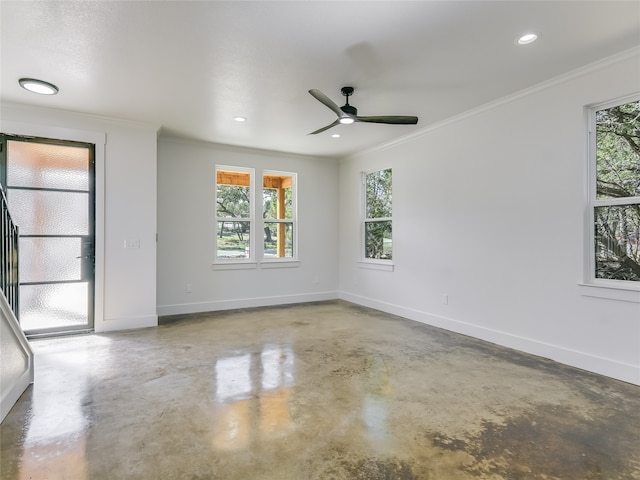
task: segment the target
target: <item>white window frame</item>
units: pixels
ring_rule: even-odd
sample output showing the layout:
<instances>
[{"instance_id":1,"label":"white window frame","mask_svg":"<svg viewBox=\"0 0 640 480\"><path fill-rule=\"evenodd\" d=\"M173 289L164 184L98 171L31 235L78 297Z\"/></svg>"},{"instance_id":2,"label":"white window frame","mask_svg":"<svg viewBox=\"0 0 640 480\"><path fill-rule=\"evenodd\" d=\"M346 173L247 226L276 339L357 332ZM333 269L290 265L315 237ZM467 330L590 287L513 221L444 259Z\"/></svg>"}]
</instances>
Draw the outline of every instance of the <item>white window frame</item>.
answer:
<instances>
[{"instance_id":1,"label":"white window frame","mask_svg":"<svg viewBox=\"0 0 640 480\"><path fill-rule=\"evenodd\" d=\"M393 218L393 198L392 201L392 217L383 217L372 219L366 217L367 211L367 198L366 200L367 187L366 183L367 175L387 170L392 170L392 193L393 191L393 169L390 165L385 167L377 168L361 172L361 210L360 233L360 259L357 264L361 268L385 271L394 271L393 257L396 255L392 254L392 259L375 259L366 257L366 223L373 221L391 221L392 227L392 253L394 248L393 235L394 237Z\"/></svg>"},{"instance_id":2,"label":"white window frame","mask_svg":"<svg viewBox=\"0 0 640 480\"><path fill-rule=\"evenodd\" d=\"M581 295L635 302L640 303L640 282L596 278L595 271L595 246L594 225L595 219L594 212L596 207L635 204L640 204L640 196L623 198L597 199L596 136L596 112L628 103L640 100L640 94L634 94L611 101L592 105L587 108L588 122L588 162L586 187L585 236L584 268L583 281L579 283Z\"/></svg>"},{"instance_id":3,"label":"white window frame","mask_svg":"<svg viewBox=\"0 0 640 480\"><path fill-rule=\"evenodd\" d=\"M216 164L214 171L214 233L216 237L214 241L214 258L212 268L216 270L263 269L296 267L300 265L299 254L297 206L297 173L274 170L263 170L246 167ZM250 216L241 220L250 222L249 258L219 258L217 251L217 226L219 221L229 221L229 217L217 217L217 185L218 171L229 171L249 174L250 180ZM263 203L264 177L269 175L282 176L289 176L292 180L292 219L263 219ZM293 257L264 257L264 250L263 234L265 223L291 223L293 238Z\"/></svg>"},{"instance_id":4,"label":"white window frame","mask_svg":"<svg viewBox=\"0 0 640 480\"><path fill-rule=\"evenodd\" d=\"M256 224L255 177L255 169L251 168L225 165L216 165L214 175L214 214L215 218L214 223L214 266L220 269L231 268L256 268L256 251L255 247L256 243ZM242 218L242 221L248 221L250 234L249 245L249 258L218 258L217 242L218 222L225 221L229 221L229 217L219 217L217 207L218 171L230 171L249 174L250 181L249 189L250 213L248 218Z\"/></svg>"},{"instance_id":5,"label":"white window frame","mask_svg":"<svg viewBox=\"0 0 640 480\"><path fill-rule=\"evenodd\" d=\"M256 216L260 219L261 226L259 224L260 231L264 233L264 223L292 223L292 243L293 255L290 257L264 257L264 242L261 242L261 268L267 268L281 266L296 266L299 264L298 249L298 232L297 209L297 174L293 172L280 171L276 170L263 170L260 176L261 179L260 186L261 199L263 198L264 184L264 176L286 176L291 177L292 183L291 189L292 197L292 212L291 219L264 219L262 213L263 205L261 200L259 206L260 214Z\"/></svg>"}]
</instances>

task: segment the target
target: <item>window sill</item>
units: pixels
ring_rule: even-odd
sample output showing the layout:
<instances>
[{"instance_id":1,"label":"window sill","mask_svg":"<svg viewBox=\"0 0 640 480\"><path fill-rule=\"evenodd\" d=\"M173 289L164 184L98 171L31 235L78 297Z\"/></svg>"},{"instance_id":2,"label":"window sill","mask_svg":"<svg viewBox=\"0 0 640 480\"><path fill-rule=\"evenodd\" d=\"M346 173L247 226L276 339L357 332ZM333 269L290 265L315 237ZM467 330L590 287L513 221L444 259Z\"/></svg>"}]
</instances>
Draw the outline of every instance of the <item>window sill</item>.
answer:
<instances>
[{"instance_id":1,"label":"window sill","mask_svg":"<svg viewBox=\"0 0 640 480\"><path fill-rule=\"evenodd\" d=\"M219 270L254 270L259 269L295 268L299 267L301 262L298 260L267 260L260 262L251 261L239 262L221 262L212 264L212 268L214 271Z\"/></svg>"},{"instance_id":2,"label":"window sill","mask_svg":"<svg viewBox=\"0 0 640 480\"><path fill-rule=\"evenodd\" d=\"M601 285L593 284L579 283L578 286L581 295L585 296L638 303L640 303L640 289L638 288L623 286Z\"/></svg>"},{"instance_id":3,"label":"window sill","mask_svg":"<svg viewBox=\"0 0 640 480\"><path fill-rule=\"evenodd\" d=\"M394 270L394 264L388 261L358 261L357 264L359 268L393 272Z\"/></svg>"},{"instance_id":4,"label":"window sill","mask_svg":"<svg viewBox=\"0 0 640 480\"><path fill-rule=\"evenodd\" d=\"M220 263L212 263L212 270L238 270L257 269L257 262L222 262Z\"/></svg>"},{"instance_id":5,"label":"window sill","mask_svg":"<svg viewBox=\"0 0 640 480\"><path fill-rule=\"evenodd\" d=\"M263 269L288 268L292 268L299 267L301 262L298 260L265 260L260 263L260 268Z\"/></svg>"}]
</instances>

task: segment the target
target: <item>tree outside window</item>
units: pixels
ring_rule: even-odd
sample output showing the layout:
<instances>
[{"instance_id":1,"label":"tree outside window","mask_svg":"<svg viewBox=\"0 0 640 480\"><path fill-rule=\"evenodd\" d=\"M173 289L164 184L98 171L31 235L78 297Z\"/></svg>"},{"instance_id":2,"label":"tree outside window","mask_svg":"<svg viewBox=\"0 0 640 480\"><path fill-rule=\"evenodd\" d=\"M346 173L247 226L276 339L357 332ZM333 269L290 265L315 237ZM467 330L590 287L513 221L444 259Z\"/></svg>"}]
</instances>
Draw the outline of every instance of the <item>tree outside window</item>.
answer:
<instances>
[{"instance_id":1,"label":"tree outside window","mask_svg":"<svg viewBox=\"0 0 640 480\"><path fill-rule=\"evenodd\" d=\"M263 176L263 211L264 233L264 258L294 258L294 191L294 175L275 172L266 172Z\"/></svg>"},{"instance_id":2,"label":"tree outside window","mask_svg":"<svg viewBox=\"0 0 640 480\"><path fill-rule=\"evenodd\" d=\"M594 229L595 278L600 279L640 282L640 101L637 100L604 108L594 108L592 114L595 122L595 198L591 198Z\"/></svg>"},{"instance_id":3,"label":"tree outside window","mask_svg":"<svg viewBox=\"0 0 640 480\"><path fill-rule=\"evenodd\" d=\"M261 183L254 182L254 170L249 168L217 166L216 171L216 258L223 263L245 262L252 260L264 260L291 259L295 258L296 206L295 190L296 174L264 170ZM261 208L253 200L258 197L262 191L262 215L254 210ZM255 232L264 232L262 245L259 243L260 235Z\"/></svg>"},{"instance_id":4,"label":"tree outside window","mask_svg":"<svg viewBox=\"0 0 640 480\"><path fill-rule=\"evenodd\" d=\"M364 222L364 250L366 259L392 260L392 168L365 174Z\"/></svg>"},{"instance_id":5,"label":"tree outside window","mask_svg":"<svg viewBox=\"0 0 640 480\"><path fill-rule=\"evenodd\" d=\"M252 194L251 189L253 172L248 169L236 170L216 169L216 219L217 227L216 258L221 259L247 259L251 257L252 203Z\"/></svg>"}]
</instances>

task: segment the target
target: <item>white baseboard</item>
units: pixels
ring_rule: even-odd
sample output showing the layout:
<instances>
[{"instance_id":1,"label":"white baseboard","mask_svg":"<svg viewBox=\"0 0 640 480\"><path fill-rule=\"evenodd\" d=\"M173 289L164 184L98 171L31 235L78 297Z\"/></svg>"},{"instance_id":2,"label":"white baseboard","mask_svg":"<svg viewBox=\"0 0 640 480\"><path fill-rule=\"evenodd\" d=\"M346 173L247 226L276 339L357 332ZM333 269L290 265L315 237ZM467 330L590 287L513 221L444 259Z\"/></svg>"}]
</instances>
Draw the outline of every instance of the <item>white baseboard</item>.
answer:
<instances>
[{"instance_id":1,"label":"white baseboard","mask_svg":"<svg viewBox=\"0 0 640 480\"><path fill-rule=\"evenodd\" d=\"M177 315L236 309L290 304L339 299L337 290L328 292L312 293L302 294L267 297L261 297L227 300L167 305L161 305L157 307L157 312L159 316Z\"/></svg>"},{"instance_id":2,"label":"white baseboard","mask_svg":"<svg viewBox=\"0 0 640 480\"><path fill-rule=\"evenodd\" d=\"M111 319L105 318L100 329L96 328L97 333L107 332L121 330L145 328L158 326L158 319L157 315L149 315L147 316L131 317Z\"/></svg>"},{"instance_id":3,"label":"white baseboard","mask_svg":"<svg viewBox=\"0 0 640 480\"><path fill-rule=\"evenodd\" d=\"M530 354L553 360L560 363L630 383L640 386L640 366L629 364L556 345L550 344L500 331L413 309L400 306L345 292L340 292L339 298L353 303L403 317L429 325L465 335Z\"/></svg>"}]
</instances>

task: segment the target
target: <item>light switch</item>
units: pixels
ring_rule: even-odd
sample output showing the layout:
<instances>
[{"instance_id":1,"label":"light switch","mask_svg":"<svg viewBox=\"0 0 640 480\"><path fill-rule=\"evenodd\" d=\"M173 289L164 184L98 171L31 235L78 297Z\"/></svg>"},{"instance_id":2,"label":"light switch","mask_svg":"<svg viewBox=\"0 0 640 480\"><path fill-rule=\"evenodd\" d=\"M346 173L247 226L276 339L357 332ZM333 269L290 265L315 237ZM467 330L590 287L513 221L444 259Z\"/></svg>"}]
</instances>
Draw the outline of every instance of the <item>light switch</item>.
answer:
<instances>
[{"instance_id":1,"label":"light switch","mask_svg":"<svg viewBox=\"0 0 640 480\"><path fill-rule=\"evenodd\" d=\"M127 239L129 240L124 240L124 248L127 249L139 249L140 247L140 240L138 239Z\"/></svg>"}]
</instances>

